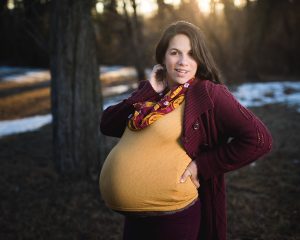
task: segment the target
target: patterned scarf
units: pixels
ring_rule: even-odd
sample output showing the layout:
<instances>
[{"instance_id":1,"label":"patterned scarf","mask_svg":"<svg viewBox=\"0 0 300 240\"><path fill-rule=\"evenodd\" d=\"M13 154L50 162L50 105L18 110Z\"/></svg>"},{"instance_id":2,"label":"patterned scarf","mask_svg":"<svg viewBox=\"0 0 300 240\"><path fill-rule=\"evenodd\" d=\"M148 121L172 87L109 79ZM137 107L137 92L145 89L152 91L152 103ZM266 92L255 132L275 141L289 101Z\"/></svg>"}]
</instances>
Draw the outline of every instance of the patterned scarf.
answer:
<instances>
[{"instance_id":1,"label":"patterned scarf","mask_svg":"<svg viewBox=\"0 0 300 240\"><path fill-rule=\"evenodd\" d=\"M128 125L129 129L133 131L137 131L142 129L148 126L157 120L161 117L177 108L184 100L185 96L185 92L186 92L189 86L195 78L192 78L185 83L175 86L168 91L162 99L157 102L146 101L144 102L139 102L134 104L135 112L129 116L129 120Z\"/></svg>"}]
</instances>

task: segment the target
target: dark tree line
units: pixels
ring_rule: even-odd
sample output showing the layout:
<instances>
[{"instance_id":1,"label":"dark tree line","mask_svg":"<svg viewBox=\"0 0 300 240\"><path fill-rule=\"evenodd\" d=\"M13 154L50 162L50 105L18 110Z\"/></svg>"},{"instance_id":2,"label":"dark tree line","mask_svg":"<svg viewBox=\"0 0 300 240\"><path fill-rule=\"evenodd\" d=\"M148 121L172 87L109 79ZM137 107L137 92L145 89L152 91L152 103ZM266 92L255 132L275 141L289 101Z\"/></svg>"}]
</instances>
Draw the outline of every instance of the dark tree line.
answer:
<instances>
[{"instance_id":1,"label":"dark tree line","mask_svg":"<svg viewBox=\"0 0 300 240\"><path fill-rule=\"evenodd\" d=\"M41 1L37 0L30 0L14 1L15 7L13 10L8 9L8 0L0 1L0 65L11 65L49 67L49 26L50 4L50 0Z\"/></svg>"},{"instance_id":2,"label":"dark tree line","mask_svg":"<svg viewBox=\"0 0 300 240\"><path fill-rule=\"evenodd\" d=\"M300 39L299 29L299 22L300 2L293 0L262 0L252 1L248 0L246 6L242 8L238 8L234 5L232 0L221 0L224 5L223 15L218 14L215 8L217 4L212 1L210 16L206 17L198 10L197 0L182 0L178 9L162 0L157 0L158 10L152 18L145 18L138 12L136 2L132 0L102 0L104 11L100 14L94 10L93 21L97 34L98 58L99 63L107 65L115 64L122 65L132 65L136 67L139 79L145 79L144 71L145 67L149 67L154 63L153 56L153 51L155 43L159 37L162 29L168 24L176 20L183 19L193 22L203 29L207 37L210 47L220 66L225 78L231 81L259 79L261 75L273 75L299 76L299 50L298 43ZM0 1L0 26L1 42L0 47L1 53L0 64L43 66L49 66L49 15L51 7L51 0L24 0L15 2L15 7L12 11L7 8L7 1ZM117 11L118 3L123 9L122 13ZM132 9L129 13L127 9Z\"/></svg>"}]
</instances>

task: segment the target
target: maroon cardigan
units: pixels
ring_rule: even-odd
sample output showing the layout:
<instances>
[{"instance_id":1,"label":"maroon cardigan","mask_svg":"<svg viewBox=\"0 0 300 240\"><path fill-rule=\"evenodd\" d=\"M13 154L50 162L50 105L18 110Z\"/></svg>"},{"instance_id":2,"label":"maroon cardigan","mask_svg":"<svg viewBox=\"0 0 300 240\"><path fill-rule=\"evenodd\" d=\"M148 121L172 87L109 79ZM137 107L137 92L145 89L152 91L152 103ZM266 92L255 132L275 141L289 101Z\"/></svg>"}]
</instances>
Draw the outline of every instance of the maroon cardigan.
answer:
<instances>
[{"instance_id":1,"label":"maroon cardigan","mask_svg":"<svg viewBox=\"0 0 300 240\"><path fill-rule=\"evenodd\" d=\"M187 154L196 162L198 169L198 175L200 182L199 194L202 206L201 213L201 223L199 240L226 240L226 194L224 177L224 173L237 169L254 161L271 150L272 142L272 137L266 126L248 109L241 105L224 84L216 84L208 80L196 80L190 86L186 94L181 143ZM130 97L115 105L111 106L104 110L101 120L100 129L103 134L116 137L121 137L126 127L128 117L134 110L132 103L149 100L158 100L163 96L156 92L148 81L141 81L137 90Z\"/></svg>"}]
</instances>

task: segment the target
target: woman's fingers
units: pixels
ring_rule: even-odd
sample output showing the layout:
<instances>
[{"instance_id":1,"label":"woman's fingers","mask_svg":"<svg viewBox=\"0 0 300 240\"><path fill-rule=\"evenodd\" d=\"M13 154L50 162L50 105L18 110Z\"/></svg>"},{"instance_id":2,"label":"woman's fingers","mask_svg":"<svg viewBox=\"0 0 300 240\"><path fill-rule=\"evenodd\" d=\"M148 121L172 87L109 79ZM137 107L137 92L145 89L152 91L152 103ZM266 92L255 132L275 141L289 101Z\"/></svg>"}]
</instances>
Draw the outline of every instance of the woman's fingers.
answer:
<instances>
[{"instance_id":1,"label":"woman's fingers","mask_svg":"<svg viewBox=\"0 0 300 240\"><path fill-rule=\"evenodd\" d=\"M190 168L187 168L181 177L180 182L183 183L187 180L188 176L189 178L190 176L191 180L196 187L199 188L200 186L199 180L193 175L192 174L190 170L188 169Z\"/></svg>"},{"instance_id":2,"label":"woman's fingers","mask_svg":"<svg viewBox=\"0 0 300 240\"><path fill-rule=\"evenodd\" d=\"M152 70L152 74L151 74L153 78L155 78L155 74L156 74L158 70L162 70L163 68L164 67L160 64L158 64L154 66Z\"/></svg>"},{"instance_id":3,"label":"woman's fingers","mask_svg":"<svg viewBox=\"0 0 300 240\"><path fill-rule=\"evenodd\" d=\"M180 182L182 183L186 181L188 177L192 176L192 175L191 171L187 168L181 177Z\"/></svg>"},{"instance_id":4,"label":"woman's fingers","mask_svg":"<svg viewBox=\"0 0 300 240\"><path fill-rule=\"evenodd\" d=\"M156 64L158 65L155 65L153 69L155 72L160 69L163 69L163 66L160 64Z\"/></svg>"},{"instance_id":5,"label":"woman's fingers","mask_svg":"<svg viewBox=\"0 0 300 240\"><path fill-rule=\"evenodd\" d=\"M200 187L200 185L199 180L192 176L191 179L194 185L198 188Z\"/></svg>"},{"instance_id":6,"label":"woman's fingers","mask_svg":"<svg viewBox=\"0 0 300 240\"><path fill-rule=\"evenodd\" d=\"M182 176L181 177L180 182L182 183L186 181L188 177L190 177L192 182L193 182L194 185L198 188L200 187L200 183L197 175L197 168L196 164L192 161L187 167Z\"/></svg>"},{"instance_id":7,"label":"woman's fingers","mask_svg":"<svg viewBox=\"0 0 300 240\"><path fill-rule=\"evenodd\" d=\"M158 64L154 66L150 75L150 79L149 80L152 86L155 91L160 93L161 92L165 89L166 85L165 81L158 81L156 75L158 71L163 69L163 66L160 64Z\"/></svg>"}]
</instances>

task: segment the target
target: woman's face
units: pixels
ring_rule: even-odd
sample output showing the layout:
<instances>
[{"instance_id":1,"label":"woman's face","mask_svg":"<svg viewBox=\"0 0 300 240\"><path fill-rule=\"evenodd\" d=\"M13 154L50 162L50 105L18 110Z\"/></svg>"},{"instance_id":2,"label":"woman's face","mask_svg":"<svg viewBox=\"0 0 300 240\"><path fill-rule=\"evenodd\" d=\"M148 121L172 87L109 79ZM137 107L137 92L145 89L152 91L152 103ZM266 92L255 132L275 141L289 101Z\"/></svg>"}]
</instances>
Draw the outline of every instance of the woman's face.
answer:
<instances>
[{"instance_id":1,"label":"woman's face","mask_svg":"<svg viewBox=\"0 0 300 240\"><path fill-rule=\"evenodd\" d=\"M170 40L168 48L165 54L164 64L166 65L167 75L166 73L168 83L170 87L179 84L183 84L195 76L197 69L197 63L193 57L192 58L192 53L191 44L189 39L186 35L182 34L177 34Z\"/></svg>"}]
</instances>

